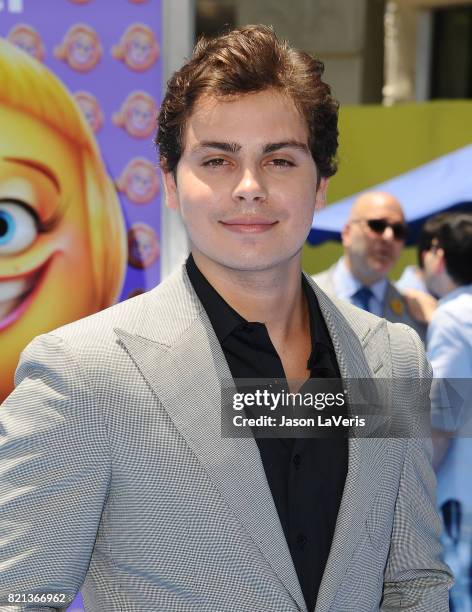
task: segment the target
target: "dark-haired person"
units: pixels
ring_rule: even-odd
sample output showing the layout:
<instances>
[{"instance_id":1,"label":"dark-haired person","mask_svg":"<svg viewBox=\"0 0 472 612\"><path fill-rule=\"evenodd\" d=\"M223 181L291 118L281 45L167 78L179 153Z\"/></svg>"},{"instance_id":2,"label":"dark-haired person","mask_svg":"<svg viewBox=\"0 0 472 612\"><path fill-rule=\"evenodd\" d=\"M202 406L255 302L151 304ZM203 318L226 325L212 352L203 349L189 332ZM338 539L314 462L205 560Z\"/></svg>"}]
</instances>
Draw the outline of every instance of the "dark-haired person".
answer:
<instances>
[{"instance_id":1,"label":"dark-haired person","mask_svg":"<svg viewBox=\"0 0 472 612\"><path fill-rule=\"evenodd\" d=\"M432 241L436 236L437 232L444 220L451 213L443 212L428 218L422 227L418 238L417 249L417 253L418 265L410 265L405 268L400 278L395 284L396 288L401 292L407 303L410 314L414 319L428 325L437 307L437 296L430 293L426 285L424 267L424 258L430 249Z\"/></svg>"},{"instance_id":2,"label":"dark-haired person","mask_svg":"<svg viewBox=\"0 0 472 612\"><path fill-rule=\"evenodd\" d=\"M371 191L363 194L354 202L347 222L342 231L342 242L344 249L344 256L328 270L312 276L316 283L328 293L349 301L357 306L393 322L402 322L416 330L423 340L425 336L426 326L411 317L405 299L390 281L387 276L397 261L403 249L408 230L400 203L393 195L383 192Z\"/></svg>"},{"instance_id":3,"label":"dark-haired person","mask_svg":"<svg viewBox=\"0 0 472 612\"><path fill-rule=\"evenodd\" d=\"M301 253L316 207L324 204L328 178L334 173L337 142L337 105L322 77L322 63L280 41L269 27L249 26L198 44L192 57L171 79L160 112L158 138L168 206L179 210L188 231L192 255L181 269L152 291L35 340L25 351L16 376L17 388L1 408L0 581L1 603L8 601L8 594L66 594L61 604L35 604L34 611L66 606L81 586L87 610L141 612L337 612L373 610L446 611L450 573L440 559L439 528L429 447L423 439L362 438L290 439L221 436L221 390L222 380L260 377L309 381L310 377L361 378L397 376L415 378L415 389L429 390L430 370L418 337L408 326L391 325L346 303L329 299L301 270ZM402 409L409 422L423 397L410 392L394 396L393 410Z\"/></svg>"},{"instance_id":4,"label":"dark-haired person","mask_svg":"<svg viewBox=\"0 0 472 612\"><path fill-rule=\"evenodd\" d=\"M445 416L441 393L433 393L433 425L436 429L435 452L438 475L438 502L444 522L443 538L446 547L445 556L452 564L457 582L451 592L451 599L454 610L467 610L472 608L472 587L470 579L472 562L472 489L470 476L472 464L472 441L470 437L471 408L470 385L472 373L472 215L461 213L442 215L423 260L425 279L429 290L440 297L437 308L432 317L427 336L427 350L435 379L447 379L447 384L457 392L447 395L450 405L451 414ZM462 428L452 437L440 433L450 430L453 423L459 424L463 420ZM468 379L466 384L456 379ZM459 421L449 421L451 415Z\"/></svg>"},{"instance_id":5,"label":"dark-haired person","mask_svg":"<svg viewBox=\"0 0 472 612\"><path fill-rule=\"evenodd\" d=\"M430 217L425 221L418 236L417 247L417 265L410 265L406 266L401 276L395 284L398 290L404 293L410 290L420 291L428 294L428 290L424 276L424 257L431 247L431 243L443 221L450 213L444 212Z\"/></svg>"}]
</instances>

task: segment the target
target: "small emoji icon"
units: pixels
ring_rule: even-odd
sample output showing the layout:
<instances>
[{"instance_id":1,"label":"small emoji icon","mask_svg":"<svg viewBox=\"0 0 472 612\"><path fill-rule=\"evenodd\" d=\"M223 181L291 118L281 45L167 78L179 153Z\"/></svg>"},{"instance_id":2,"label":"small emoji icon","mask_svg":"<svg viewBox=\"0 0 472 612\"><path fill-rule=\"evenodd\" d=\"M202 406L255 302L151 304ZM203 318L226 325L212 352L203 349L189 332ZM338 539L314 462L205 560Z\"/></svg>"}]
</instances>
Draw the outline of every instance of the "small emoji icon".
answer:
<instances>
[{"instance_id":1,"label":"small emoji icon","mask_svg":"<svg viewBox=\"0 0 472 612\"><path fill-rule=\"evenodd\" d=\"M124 193L129 200L136 204L145 204L150 202L159 192L160 186L158 176L154 164L142 157L138 157L132 159L127 165L121 175L116 181L116 186L119 192Z\"/></svg>"},{"instance_id":2,"label":"small emoji icon","mask_svg":"<svg viewBox=\"0 0 472 612\"><path fill-rule=\"evenodd\" d=\"M27 24L21 23L14 26L7 35L7 39L13 44L27 53L42 63L45 57L45 48L40 36L34 28Z\"/></svg>"},{"instance_id":3,"label":"small emoji icon","mask_svg":"<svg viewBox=\"0 0 472 612\"><path fill-rule=\"evenodd\" d=\"M155 230L150 226L143 222L139 222L133 224L128 232L128 260L130 265L139 269L144 269L149 267L159 258L160 252L158 239Z\"/></svg>"},{"instance_id":4,"label":"small emoji icon","mask_svg":"<svg viewBox=\"0 0 472 612\"><path fill-rule=\"evenodd\" d=\"M66 62L73 70L80 72L87 72L93 69L97 65L101 58L102 54L102 50L97 33L89 25L78 23L69 28L65 35L61 44L55 47L54 52L55 57Z\"/></svg>"},{"instance_id":5,"label":"small emoji icon","mask_svg":"<svg viewBox=\"0 0 472 612\"><path fill-rule=\"evenodd\" d=\"M104 121L103 113L95 96L89 92L85 91L79 91L74 94L74 97L77 102L94 133L96 133L102 128Z\"/></svg>"},{"instance_id":6,"label":"small emoji icon","mask_svg":"<svg viewBox=\"0 0 472 612\"><path fill-rule=\"evenodd\" d=\"M137 138L147 138L156 131L157 123L158 108L155 101L150 95L143 91L133 91L126 99L123 103L119 112L115 113L112 119L114 124L125 129L130 136Z\"/></svg>"},{"instance_id":7,"label":"small emoji icon","mask_svg":"<svg viewBox=\"0 0 472 612\"><path fill-rule=\"evenodd\" d=\"M397 298L394 298L389 301L389 304L390 308L395 315L399 316L403 314L405 308L404 304L401 299Z\"/></svg>"},{"instance_id":8,"label":"small emoji icon","mask_svg":"<svg viewBox=\"0 0 472 612\"><path fill-rule=\"evenodd\" d=\"M160 52L158 43L152 31L147 25L140 23L136 23L129 26L122 36L120 42L112 48L112 55L116 59L124 62L126 66L132 70L140 72L148 69L156 62L159 57Z\"/></svg>"}]
</instances>

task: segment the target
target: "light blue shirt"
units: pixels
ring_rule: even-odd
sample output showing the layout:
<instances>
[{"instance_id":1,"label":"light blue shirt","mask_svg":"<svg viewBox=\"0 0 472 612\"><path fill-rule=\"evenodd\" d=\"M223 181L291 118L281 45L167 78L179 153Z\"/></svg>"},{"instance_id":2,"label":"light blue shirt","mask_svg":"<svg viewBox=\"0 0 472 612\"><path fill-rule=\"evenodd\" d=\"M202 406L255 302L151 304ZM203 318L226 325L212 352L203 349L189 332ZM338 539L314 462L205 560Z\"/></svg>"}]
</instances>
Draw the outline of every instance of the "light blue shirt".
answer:
<instances>
[{"instance_id":1,"label":"light blue shirt","mask_svg":"<svg viewBox=\"0 0 472 612\"><path fill-rule=\"evenodd\" d=\"M333 281L334 293L339 297L347 300L353 303L353 296L363 285L359 280L354 277L346 265L345 259L343 256L337 263L333 272ZM373 294L369 301L369 311L374 314L381 317L383 316L386 294L388 285L388 281L384 278L369 287Z\"/></svg>"},{"instance_id":2,"label":"light blue shirt","mask_svg":"<svg viewBox=\"0 0 472 612\"><path fill-rule=\"evenodd\" d=\"M472 285L466 285L456 289L440 299L427 332L427 354L433 368L434 378L447 379L465 378L470 380L463 384L456 382L457 390L462 399L464 392L471 388L472 370ZM460 434L451 439L450 447L438 473L438 500L439 506L450 498L463 502L470 513L472 509L472 487L471 483L472 457L472 438ZM449 429L440 410L450 402L450 396L445 396L437 391L432 394L432 414L433 426L440 429ZM465 398L462 408L467 410L461 414L465 417L464 430L471 431L472 398Z\"/></svg>"}]
</instances>

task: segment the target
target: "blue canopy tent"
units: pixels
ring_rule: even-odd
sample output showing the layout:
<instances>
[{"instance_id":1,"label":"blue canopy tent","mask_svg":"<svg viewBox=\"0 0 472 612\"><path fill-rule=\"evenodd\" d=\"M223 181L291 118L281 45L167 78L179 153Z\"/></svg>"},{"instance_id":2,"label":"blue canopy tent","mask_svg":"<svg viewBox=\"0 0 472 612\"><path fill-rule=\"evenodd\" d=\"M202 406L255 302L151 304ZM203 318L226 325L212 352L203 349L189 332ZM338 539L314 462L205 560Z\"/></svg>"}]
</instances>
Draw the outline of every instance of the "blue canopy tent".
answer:
<instances>
[{"instance_id":1,"label":"blue canopy tent","mask_svg":"<svg viewBox=\"0 0 472 612\"><path fill-rule=\"evenodd\" d=\"M415 243L418 232L427 218L437 213L447 210L465 210L472 211L472 145L468 145L389 180L371 187L366 191L377 190L389 192L398 198L402 205L410 229L409 244ZM310 245L318 245L329 240L339 241L342 228L346 222L354 201L363 191L341 200L316 213L308 239Z\"/></svg>"}]
</instances>

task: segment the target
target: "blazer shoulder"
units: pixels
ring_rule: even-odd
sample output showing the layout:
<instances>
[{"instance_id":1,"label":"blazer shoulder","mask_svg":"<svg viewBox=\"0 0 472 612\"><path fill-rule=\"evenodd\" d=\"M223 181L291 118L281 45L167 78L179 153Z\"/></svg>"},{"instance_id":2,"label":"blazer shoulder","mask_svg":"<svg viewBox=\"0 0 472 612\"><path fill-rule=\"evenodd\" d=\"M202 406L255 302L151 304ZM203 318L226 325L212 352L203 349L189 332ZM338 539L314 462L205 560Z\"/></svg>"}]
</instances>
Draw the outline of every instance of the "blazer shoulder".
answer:
<instances>
[{"instance_id":1,"label":"blazer shoulder","mask_svg":"<svg viewBox=\"0 0 472 612\"><path fill-rule=\"evenodd\" d=\"M432 369L427 359L423 343L419 335L416 330L406 323L386 321L392 359L393 376L405 378L412 378L416 376L420 378L432 378Z\"/></svg>"},{"instance_id":2,"label":"blazer shoulder","mask_svg":"<svg viewBox=\"0 0 472 612\"><path fill-rule=\"evenodd\" d=\"M71 346L84 343L103 346L107 339L115 338L114 329L124 325L128 327L134 321L138 318L148 298L146 294L141 294L83 318L60 327L52 331L48 335L52 335L61 339Z\"/></svg>"}]
</instances>

